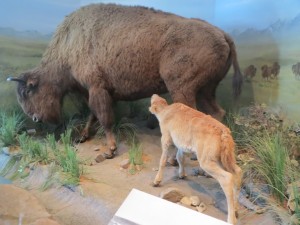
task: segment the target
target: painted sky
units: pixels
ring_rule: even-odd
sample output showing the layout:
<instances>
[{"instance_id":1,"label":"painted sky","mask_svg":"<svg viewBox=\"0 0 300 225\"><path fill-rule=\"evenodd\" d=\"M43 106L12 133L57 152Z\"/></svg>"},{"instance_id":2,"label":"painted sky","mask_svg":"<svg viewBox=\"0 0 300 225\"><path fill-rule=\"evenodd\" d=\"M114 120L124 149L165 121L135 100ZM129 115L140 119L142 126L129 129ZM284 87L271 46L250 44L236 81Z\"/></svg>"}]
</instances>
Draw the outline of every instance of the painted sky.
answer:
<instances>
[{"instance_id":1,"label":"painted sky","mask_svg":"<svg viewBox=\"0 0 300 225\"><path fill-rule=\"evenodd\" d=\"M110 0L21 0L0 0L0 27L12 27L19 31L28 30L36 30L45 33L53 32L57 26L63 19L66 15L83 5L89 4L95 2L112 2L127 5L140 5L147 6L178 14L182 16L198 18L204 19L226 30L230 30L235 28L252 27L262 29L279 19L284 20L290 20L300 14L300 0L171 0Z\"/></svg>"}]
</instances>

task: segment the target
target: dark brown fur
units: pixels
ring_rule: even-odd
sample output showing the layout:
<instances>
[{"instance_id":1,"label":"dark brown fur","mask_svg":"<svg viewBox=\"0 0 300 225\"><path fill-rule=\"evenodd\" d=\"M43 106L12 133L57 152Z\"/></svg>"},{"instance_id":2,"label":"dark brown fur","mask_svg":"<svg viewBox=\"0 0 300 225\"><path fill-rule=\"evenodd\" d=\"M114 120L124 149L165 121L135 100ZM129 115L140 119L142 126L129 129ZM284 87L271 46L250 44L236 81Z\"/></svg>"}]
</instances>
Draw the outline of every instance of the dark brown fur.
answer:
<instances>
[{"instance_id":1,"label":"dark brown fur","mask_svg":"<svg viewBox=\"0 0 300 225\"><path fill-rule=\"evenodd\" d=\"M237 59L235 46L230 37L221 30L201 20L193 19L188 19L171 14L142 7L131 7L108 4L95 4L81 8L68 16L58 28L38 67L20 76L25 82L19 82L18 91L18 99L25 112L36 120L55 122L59 120L62 100L65 95L70 92L80 92L85 96L93 114L105 128L109 147L113 150L116 148L115 139L112 133L113 116L112 103L119 100L134 100L150 96L154 93L164 93L168 91L175 102L181 102L196 108L196 94L201 90L200 98L204 106L204 111L219 119L223 118L224 112L217 104L215 100L215 92L218 84L225 76L232 63L235 71L233 81L235 95L240 94L242 80ZM33 77L36 82L32 85L29 84Z\"/></svg>"}]
</instances>

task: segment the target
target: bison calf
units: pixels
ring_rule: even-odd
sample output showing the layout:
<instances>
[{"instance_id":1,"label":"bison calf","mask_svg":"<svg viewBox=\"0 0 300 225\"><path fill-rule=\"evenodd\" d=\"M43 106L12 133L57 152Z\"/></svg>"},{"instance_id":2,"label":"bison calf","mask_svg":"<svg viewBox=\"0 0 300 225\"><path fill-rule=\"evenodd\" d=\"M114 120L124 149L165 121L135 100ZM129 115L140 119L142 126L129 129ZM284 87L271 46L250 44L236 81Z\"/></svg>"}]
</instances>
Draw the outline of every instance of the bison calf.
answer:
<instances>
[{"instance_id":1,"label":"bison calf","mask_svg":"<svg viewBox=\"0 0 300 225\"><path fill-rule=\"evenodd\" d=\"M151 105L149 110L158 118L162 135L161 141L162 147L162 155L160 161L159 169L154 181L154 186L157 186L162 180L164 167L166 162L168 149L172 143L178 148L177 154L177 158L179 165L179 177L182 178L185 176L184 165L184 152L195 152L199 161L200 167L217 180L220 184L226 196L228 208L228 217L227 221L232 224L236 224L237 221L235 213L238 209L238 198L241 181L242 170L237 166L234 153L235 145L229 129L224 125L210 116L195 110L181 103L167 104L166 100L154 94L151 99Z\"/></svg>"}]
</instances>

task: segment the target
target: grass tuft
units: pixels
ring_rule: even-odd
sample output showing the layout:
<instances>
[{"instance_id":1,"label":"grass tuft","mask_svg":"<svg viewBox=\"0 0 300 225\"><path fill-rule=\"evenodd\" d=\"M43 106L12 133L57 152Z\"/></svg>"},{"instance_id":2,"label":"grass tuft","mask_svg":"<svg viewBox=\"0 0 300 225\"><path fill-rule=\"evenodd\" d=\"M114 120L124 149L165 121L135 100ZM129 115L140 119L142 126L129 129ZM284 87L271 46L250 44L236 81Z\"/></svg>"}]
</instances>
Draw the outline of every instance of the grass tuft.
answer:
<instances>
[{"instance_id":1,"label":"grass tuft","mask_svg":"<svg viewBox=\"0 0 300 225\"><path fill-rule=\"evenodd\" d=\"M23 119L21 114L14 112L10 115L6 112L2 111L0 113L0 140L4 146L10 146L17 145L18 143L17 135L20 131L23 126Z\"/></svg>"}]
</instances>

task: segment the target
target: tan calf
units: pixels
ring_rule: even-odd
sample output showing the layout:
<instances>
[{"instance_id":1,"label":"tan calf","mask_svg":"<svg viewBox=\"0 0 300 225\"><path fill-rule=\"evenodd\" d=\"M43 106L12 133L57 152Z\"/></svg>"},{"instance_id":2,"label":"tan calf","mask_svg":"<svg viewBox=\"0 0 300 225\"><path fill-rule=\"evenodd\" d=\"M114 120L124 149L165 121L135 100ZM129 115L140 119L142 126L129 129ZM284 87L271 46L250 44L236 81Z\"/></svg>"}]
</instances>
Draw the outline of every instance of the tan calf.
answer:
<instances>
[{"instance_id":1,"label":"tan calf","mask_svg":"<svg viewBox=\"0 0 300 225\"><path fill-rule=\"evenodd\" d=\"M174 144L178 149L177 154L177 158L179 165L179 177L182 178L185 176L184 165L184 152L195 152L199 161L200 167L217 180L220 184L226 196L228 208L228 223L237 224L236 212L238 209L238 197L240 189L242 170L237 166L234 153L235 145L229 129L224 125L210 116L193 109L181 103L167 104L166 100L154 94L151 99L151 105L149 110L158 118L162 135L161 139L162 149L162 155L160 161L159 169L154 181L154 186L158 186L162 180L163 176L163 172L166 162L168 149L170 145Z\"/></svg>"}]
</instances>

